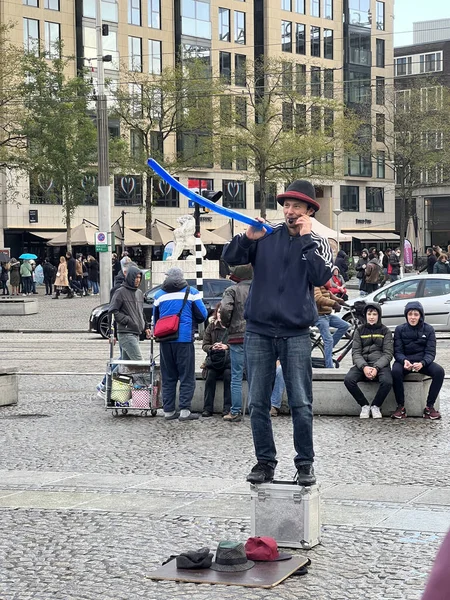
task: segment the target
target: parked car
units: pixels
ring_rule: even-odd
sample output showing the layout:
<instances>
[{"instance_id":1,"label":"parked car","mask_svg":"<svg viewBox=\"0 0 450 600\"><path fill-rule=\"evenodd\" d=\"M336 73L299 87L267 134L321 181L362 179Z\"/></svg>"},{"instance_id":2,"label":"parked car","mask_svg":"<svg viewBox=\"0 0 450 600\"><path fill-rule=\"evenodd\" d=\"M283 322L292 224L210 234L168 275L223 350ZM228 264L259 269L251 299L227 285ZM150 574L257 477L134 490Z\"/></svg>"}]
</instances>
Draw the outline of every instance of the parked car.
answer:
<instances>
[{"instance_id":1,"label":"parked car","mask_svg":"<svg viewBox=\"0 0 450 600\"><path fill-rule=\"evenodd\" d=\"M223 293L230 285L235 285L232 281L225 279L203 279L203 300L205 305L208 310L208 316L212 313L215 307L222 297ZM89 321L89 330L98 333L105 338L108 336L108 304L103 304L94 308L91 313ZM156 292L160 290L162 286L158 285L144 293L144 311L147 321L150 322L152 314L154 297ZM190 286L196 287L196 281L192 279L186 280Z\"/></svg>"},{"instance_id":2,"label":"parked car","mask_svg":"<svg viewBox=\"0 0 450 600\"><path fill-rule=\"evenodd\" d=\"M434 327L436 331L450 331L450 274L434 275L425 274L421 275L409 275L404 278L388 284L370 294L347 301L352 307L356 301L373 301L381 303L383 323L392 330L398 325L405 322L404 311L406 304L413 300L420 301L423 306L427 322ZM350 313L344 313L341 318L348 319Z\"/></svg>"}]
</instances>

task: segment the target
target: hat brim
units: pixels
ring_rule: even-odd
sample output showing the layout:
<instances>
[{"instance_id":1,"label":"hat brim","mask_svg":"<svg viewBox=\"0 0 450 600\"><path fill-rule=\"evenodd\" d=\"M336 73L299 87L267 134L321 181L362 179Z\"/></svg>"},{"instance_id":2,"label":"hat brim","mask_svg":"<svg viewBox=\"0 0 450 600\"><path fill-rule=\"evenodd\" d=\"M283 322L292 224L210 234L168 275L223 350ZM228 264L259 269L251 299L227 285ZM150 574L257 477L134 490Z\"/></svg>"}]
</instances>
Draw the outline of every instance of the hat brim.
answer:
<instances>
[{"instance_id":1,"label":"hat brim","mask_svg":"<svg viewBox=\"0 0 450 600\"><path fill-rule=\"evenodd\" d=\"M248 560L245 564L229 565L223 565L213 562L210 568L213 570L223 572L236 572L245 571L253 568L255 564L254 561Z\"/></svg>"},{"instance_id":2,"label":"hat brim","mask_svg":"<svg viewBox=\"0 0 450 600\"><path fill-rule=\"evenodd\" d=\"M277 196L277 202L282 206L284 205L284 201L289 199L290 200L300 200L309 204L313 207L316 212L320 209L320 204L314 199L300 192L292 191L288 191L290 192L285 192Z\"/></svg>"},{"instance_id":3,"label":"hat brim","mask_svg":"<svg viewBox=\"0 0 450 600\"><path fill-rule=\"evenodd\" d=\"M277 557L273 559L259 559L253 558L252 560L256 562L272 562L283 561L291 559L293 555L286 553L279 553L278 557Z\"/></svg>"}]
</instances>

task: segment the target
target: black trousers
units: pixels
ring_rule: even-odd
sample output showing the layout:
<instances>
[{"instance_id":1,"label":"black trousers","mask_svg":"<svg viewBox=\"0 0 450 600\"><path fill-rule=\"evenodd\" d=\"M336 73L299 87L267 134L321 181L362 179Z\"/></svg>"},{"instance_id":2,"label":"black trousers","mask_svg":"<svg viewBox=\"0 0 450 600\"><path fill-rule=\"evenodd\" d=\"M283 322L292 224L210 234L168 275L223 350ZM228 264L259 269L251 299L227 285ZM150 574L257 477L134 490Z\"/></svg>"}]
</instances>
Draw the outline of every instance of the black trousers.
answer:
<instances>
[{"instance_id":1,"label":"black trousers","mask_svg":"<svg viewBox=\"0 0 450 600\"><path fill-rule=\"evenodd\" d=\"M204 405L203 410L213 413L216 388L216 381L219 379L223 379L224 394L223 413L229 414L231 407L231 368L227 368L222 371L217 371L211 368L212 369L207 369L207 377L205 382Z\"/></svg>"},{"instance_id":2,"label":"black trousers","mask_svg":"<svg viewBox=\"0 0 450 600\"><path fill-rule=\"evenodd\" d=\"M421 374L430 376L432 380L429 391L427 401L427 406L429 407L433 406L439 394L444 380L445 372L443 368L437 363L433 362L428 366L421 369L419 373ZM403 407L405 403L404 391L404 387L403 383L405 375L412 373L404 369L402 363L396 361L392 367L393 385L395 397L398 405Z\"/></svg>"},{"instance_id":3,"label":"black trousers","mask_svg":"<svg viewBox=\"0 0 450 600\"><path fill-rule=\"evenodd\" d=\"M176 406L176 393L178 380L180 381L179 396L179 409L190 409L192 400L195 390L195 355L194 344L191 342L162 342L160 345L160 361L162 384L163 407L165 412L171 412L175 410Z\"/></svg>"},{"instance_id":4,"label":"black trousers","mask_svg":"<svg viewBox=\"0 0 450 600\"><path fill-rule=\"evenodd\" d=\"M362 370L355 366L353 366L346 375L344 382L347 389L361 407L369 404L366 398L358 385L359 382L366 381L378 381L380 385L372 403L373 406L381 407L393 385L393 379L390 367L385 367L379 370L376 380L371 380L367 379Z\"/></svg>"},{"instance_id":5,"label":"black trousers","mask_svg":"<svg viewBox=\"0 0 450 600\"><path fill-rule=\"evenodd\" d=\"M52 279L48 279L44 278L44 282L46 289L46 295L51 295L52 291Z\"/></svg>"}]
</instances>

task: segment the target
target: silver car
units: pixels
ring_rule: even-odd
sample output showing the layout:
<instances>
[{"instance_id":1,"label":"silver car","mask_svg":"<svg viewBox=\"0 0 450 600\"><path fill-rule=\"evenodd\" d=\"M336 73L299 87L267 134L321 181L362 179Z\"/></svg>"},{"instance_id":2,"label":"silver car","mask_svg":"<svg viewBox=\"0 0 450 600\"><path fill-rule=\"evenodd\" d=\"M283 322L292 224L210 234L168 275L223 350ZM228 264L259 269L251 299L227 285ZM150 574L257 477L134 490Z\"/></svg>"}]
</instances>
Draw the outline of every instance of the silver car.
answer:
<instances>
[{"instance_id":1,"label":"silver car","mask_svg":"<svg viewBox=\"0 0 450 600\"><path fill-rule=\"evenodd\" d=\"M423 305L427 323L431 325L438 331L450 331L450 275L437 275L422 274L420 275L412 275L388 284L374 292L362 297L348 300L347 304L352 305L358 301L374 301L382 304L382 313L383 323L391 329L395 329L396 326L405 322L404 310L407 303L414 300L418 301ZM348 318L348 313L341 315L344 319Z\"/></svg>"}]
</instances>

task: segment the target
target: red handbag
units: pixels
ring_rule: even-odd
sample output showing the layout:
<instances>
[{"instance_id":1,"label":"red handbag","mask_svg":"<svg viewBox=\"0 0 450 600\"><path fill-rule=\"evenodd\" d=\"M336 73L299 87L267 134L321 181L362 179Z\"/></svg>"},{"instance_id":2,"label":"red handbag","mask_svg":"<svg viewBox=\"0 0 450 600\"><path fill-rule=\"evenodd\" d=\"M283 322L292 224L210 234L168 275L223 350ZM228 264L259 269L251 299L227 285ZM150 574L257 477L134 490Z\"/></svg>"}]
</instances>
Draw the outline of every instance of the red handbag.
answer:
<instances>
[{"instance_id":1,"label":"red handbag","mask_svg":"<svg viewBox=\"0 0 450 600\"><path fill-rule=\"evenodd\" d=\"M189 285L186 290L181 309L176 315L169 315L158 319L154 329L154 334L156 342L162 342L173 341L178 338L179 332L180 316L186 304L190 290Z\"/></svg>"}]
</instances>

